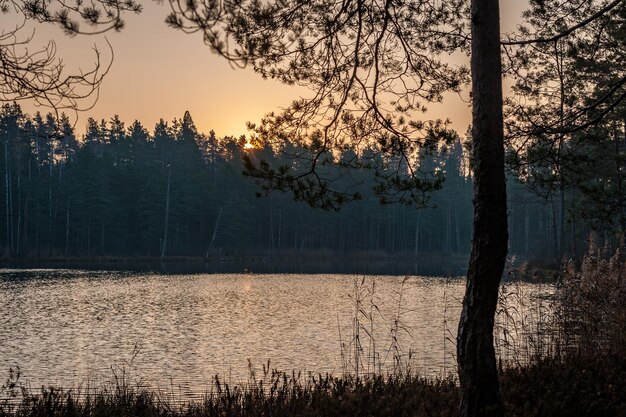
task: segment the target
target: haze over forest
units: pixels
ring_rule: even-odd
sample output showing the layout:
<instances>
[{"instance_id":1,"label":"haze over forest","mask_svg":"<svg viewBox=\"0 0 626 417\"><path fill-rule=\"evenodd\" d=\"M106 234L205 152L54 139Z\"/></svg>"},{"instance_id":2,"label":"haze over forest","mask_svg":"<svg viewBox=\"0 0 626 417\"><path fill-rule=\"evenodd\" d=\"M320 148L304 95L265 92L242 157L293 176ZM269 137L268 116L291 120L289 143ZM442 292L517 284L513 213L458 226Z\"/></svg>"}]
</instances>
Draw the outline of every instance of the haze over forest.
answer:
<instances>
[{"instance_id":1,"label":"haze over forest","mask_svg":"<svg viewBox=\"0 0 626 417\"><path fill-rule=\"evenodd\" d=\"M147 128L138 121L127 123L115 115L108 120L88 119L86 135L77 134L68 117L62 117L60 127L52 114L25 115L19 105L4 104L0 116L4 156L0 165L2 205L0 211L3 231L0 242L4 257L12 258L122 256L171 256L212 257L329 251L359 255L469 254L471 239L472 189L467 152L459 137L446 152L429 156L422 167L446 174L442 189L427 196L422 209L398 204L382 205L372 189L377 178L368 170L352 171L344 180L347 186L355 181L363 200L346 205L338 212L315 209L293 201L290 195L275 192L264 198L254 197L259 189L252 178L243 176L242 156L247 154L256 159L266 159L277 165L290 162L270 149L248 149L244 138L226 137L199 133L189 112L178 119ZM609 208L604 199L611 197L600 181L587 182L580 190L573 186L559 193L549 193L551 185L537 170L537 178L517 179L513 173L508 174L510 254L554 263L565 255L574 257L584 252L590 232L598 230L601 239L620 210L603 217L597 207ZM607 176L613 175L602 161L591 162L602 166ZM338 159L349 160L355 154L345 151ZM337 176L349 174L337 167ZM588 167L601 172L598 165Z\"/></svg>"}]
</instances>

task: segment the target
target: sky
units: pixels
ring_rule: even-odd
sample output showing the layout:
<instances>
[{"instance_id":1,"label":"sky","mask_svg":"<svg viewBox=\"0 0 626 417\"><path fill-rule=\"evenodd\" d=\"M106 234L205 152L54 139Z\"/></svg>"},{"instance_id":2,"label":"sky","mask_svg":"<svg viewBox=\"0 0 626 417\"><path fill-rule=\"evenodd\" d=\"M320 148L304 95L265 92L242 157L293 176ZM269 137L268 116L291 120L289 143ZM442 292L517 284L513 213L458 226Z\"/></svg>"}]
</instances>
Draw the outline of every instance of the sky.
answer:
<instances>
[{"instance_id":1,"label":"sky","mask_svg":"<svg viewBox=\"0 0 626 417\"><path fill-rule=\"evenodd\" d=\"M188 35L167 27L164 20L169 10L168 4L148 0L143 2L144 10L140 15L128 15L125 19L126 26L120 33L110 32L104 35L67 37L60 29L46 25L33 25L27 29L36 31L31 45L44 45L53 39L56 43L58 55L70 70L80 68L87 70L95 63L94 45L102 52L105 60L112 57L107 41L111 44L113 52L113 64L101 87L98 99L94 107L73 117L78 133L84 133L87 117L110 119L115 113L128 125L138 119L150 132L161 117L167 121L182 117L185 111L189 111L198 129L206 133L213 129L218 136L246 134L246 121L257 122L267 113L287 106L295 99L310 93L301 87L287 86L273 80L264 80L250 69L233 69L227 61L213 53L203 44L200 34ZM431 105L429 118L450 118L458 132L465 132L470 120L468 103L451 96L443 104ZM527 4L526 0L505 0L501 2L502 14L502 31L506 32L514 29L521 13ZM15 26L15 15L1 16L0 23L3 28ZM30 113L38 110L26 103L21 105Z\"/></svg>"}]
</instances>

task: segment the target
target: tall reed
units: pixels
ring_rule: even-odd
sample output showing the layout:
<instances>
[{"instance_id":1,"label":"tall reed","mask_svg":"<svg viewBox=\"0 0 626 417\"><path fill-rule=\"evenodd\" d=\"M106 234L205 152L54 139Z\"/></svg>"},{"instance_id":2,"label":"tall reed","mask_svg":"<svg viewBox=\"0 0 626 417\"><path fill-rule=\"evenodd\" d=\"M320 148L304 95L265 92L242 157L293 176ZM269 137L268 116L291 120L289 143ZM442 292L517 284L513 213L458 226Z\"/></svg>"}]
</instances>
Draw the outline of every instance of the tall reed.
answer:
<instances>
[{"instance_id":1,"label":"tall reed","mask_svg":"<svg viewBox=\"0 0 626 417\"><path fill-rule=\"evenodd\" d=\"M338 323L343 375L368 376L388 374L397 376L410 372L413 353L411 349L405 350L400 337L403 333L410 336L410 331L403 318L405 309L403 296L408 277L404 278L401 282L400 288L394 292L396 297L391 315L387 316L381 307L381 300L377 292L377 278L363 276L354 278L353 292L348 297L353 305L353 315L351 321L351 339L343 341L340 322ZM377 326L389 327L388 340L380 340L376 338Z\"/></svg>"},{"instance_id":2,"label":"tall reed","mask_svg":"<svg viewBox=\"0 0 626 417\"><path fill-rule=\"evenodd\" d=\"M624 246L622 245L610 256L603 255L601 250L590 252L583 260L579 268L572 262L568 262L563 269L562 278L557 287L555 313L560 329L560 351L564 354L626 354L626 262L624 256Z\"/></svg>"},{"instance_id":3,"label":"tall reed","mask_svg":"<svg viewBox=\"0 0 626 417\"><path fill-rule=\"evenodd\" d=\"M494 338L499 357L508 364L527 365L536 360L549 357L626 354L626 264L623 245L611 255L606 255L606 251L593 250L585 256L578 267L574 261L565 261L556 283L536 284L534 294L527 294L528 287L519 280L506 280L501 287Z\"/></svg>"}]
</instances>

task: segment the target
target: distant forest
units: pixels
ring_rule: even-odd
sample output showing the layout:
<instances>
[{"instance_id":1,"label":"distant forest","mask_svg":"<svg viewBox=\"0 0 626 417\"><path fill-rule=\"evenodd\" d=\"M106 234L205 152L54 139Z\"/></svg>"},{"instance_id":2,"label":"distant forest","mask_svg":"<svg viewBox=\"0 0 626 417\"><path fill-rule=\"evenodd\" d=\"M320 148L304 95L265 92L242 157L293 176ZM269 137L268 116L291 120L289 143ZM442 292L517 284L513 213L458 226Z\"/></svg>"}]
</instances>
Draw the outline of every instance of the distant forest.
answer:
<instances>
[{"instance_id":1,"label":"distant forest","mask_svg":"<svg viewBox=\"0 0 626 417\"><path fill-rule=\"evenodd\" d=\"M242 175L242 153L258 152L271 159L280 157L270 149L244 150L245 139L232 137L217 138L212 131L207 135L198 132L189 113L169 123L162 120L150 131L136 121L128 126L116 116L107 121L88 120L85 134L79 138L66 115L56 119L52 114L28 116L15 104L5 104L0 111L1 153L0 256L4 258L91 257L108 256L181 256L206 257L320 251L367 255L469 254L471 244L472 186L465 150L459 140L443 154L432 156L430 163L446 174L443 188L431 195L426 208L397 205L381 205L374 193L365 191L362 200L347 205L339 211L322 211L294 201L289 194L274 193L264 198L254 197L258 188L253 179ZM564 256L581 256L591 232L601 237L612 236L610 227L600 226L574 187L550 193L527 178L521 180L510 174L508 183L509 201L510 255L556 261ZM371 187L372 173L357 172L365 190Z\"/></svg>"}]
</instances>

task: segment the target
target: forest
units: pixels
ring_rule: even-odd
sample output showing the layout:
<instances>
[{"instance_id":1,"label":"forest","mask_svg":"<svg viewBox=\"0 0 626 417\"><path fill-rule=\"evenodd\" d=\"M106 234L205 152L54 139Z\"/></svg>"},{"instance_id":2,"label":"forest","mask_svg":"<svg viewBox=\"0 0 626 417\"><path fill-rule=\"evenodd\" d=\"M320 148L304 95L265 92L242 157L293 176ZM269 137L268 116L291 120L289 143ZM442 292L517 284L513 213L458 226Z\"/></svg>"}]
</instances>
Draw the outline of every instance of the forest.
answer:
<instances>
[{"instance_id":1,"label":"forest","mask_svg":"<svg viewBox=\"0 0 626 417\"><path fill-rule=\"evenodd\" d=\"M66 115L25 114L18 104L4 104L0 112L1 157L0 252L3 259L29 259L106 257L208 257L279 254L309 254L315 251L331 251L344 254L414 256L425 254L469 254L471 242L472 196L471 162L466 144L457 136L451 145L424 157L420 163L445 178L440 189L432 192L418 205L380 204L380 196L373 191L376 176L366 168L350 173L352 182L356 181L362 201L346 205L340 210L317 210L294 200L289 194L274 192L263 198L257 198L259 189L253 178L243 175L242 156L281 163L282 154L268 146L259 150L246 144L246 138L199 133L189 113L168 123L162 120L150 131L137 120L128 125L114 115L109 121L89 119L82 135ZM579 258L586 252L590 239L597 245L614 244L625 229L624 172L626 141L622 124L611 120L571 139L577 142L563 152L569 159L557 173L544 163L522 164L509 152L508 188L509 255L557 265L564 257ZM332 156L338 161L350 157L344 153Z\"/></svg>"}]
</instances>

